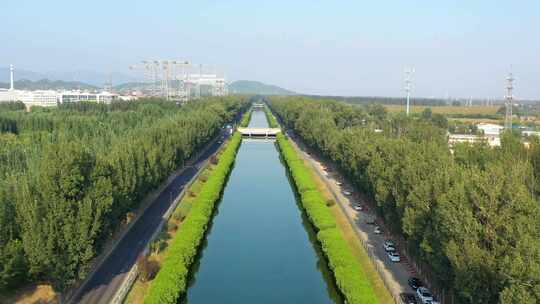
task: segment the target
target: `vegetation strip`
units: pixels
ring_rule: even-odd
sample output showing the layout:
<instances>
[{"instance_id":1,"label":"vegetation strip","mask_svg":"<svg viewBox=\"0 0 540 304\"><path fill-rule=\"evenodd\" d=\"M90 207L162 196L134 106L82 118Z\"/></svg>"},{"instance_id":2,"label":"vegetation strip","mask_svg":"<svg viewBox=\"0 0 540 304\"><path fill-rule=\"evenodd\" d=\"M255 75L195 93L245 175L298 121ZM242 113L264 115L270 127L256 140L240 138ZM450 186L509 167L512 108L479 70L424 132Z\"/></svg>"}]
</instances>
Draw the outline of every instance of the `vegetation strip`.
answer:
<instances>
[{"instance_id":1,"label":"vegetation strip","mask_svg":"<svg viewBox=\"0 0 540 304\"><path fill-rule=\"evenodd\" d=\"M366 276L357 260L352 253L341 232L336 227L336 221L327 205L327 203L319 191L309 169L300 158L286 137L282 134L278 134L277 140L281 153L284 158L295 183L297 189L301 197L301 203L307 214L309 219L317 231L317 237L328 260L330 268L333 272L338 287L349 304L364 303L378 303L377 298Z\"/></svg>"},{"instance_id":2,"label":"vegetation strip","mask_svg":"<svg viewBox=\"0 0 540 304\"><path fill-rule=\"evenodd\" d=\"M273 114L270 110L267 105L265 105L264 110L268 123L270 128L278 128L279 126L279 124L277 120Z\"/></svg>"},{"instance_id":3,"label":"vegetation strip","mask_svg":"<svg viewBox=\"0 0 540 304\"><path fill-rule=\"evenodd\" d=\"M225 149L220 156L219 161L203 186L192 207L182 224L179 232L172 241L169 248L169 254L165 259L161 269L151 284L148 294L145 299L145 303L176 303L185 292L187 287L189 270L192 263L193 263L213 213L215 204L219 199L228 174L231 169L235 159L236 153L241 142L241 137L239 133L235 133Z\"/></svg>"},{"instance_id":4,"label":"vegetation strip","mask_svg":"<svg viewBox=\"0 0 540 304\"><path fill-rule=\"evenodd\" d=\"M239 124L240 127L247 127L249 124L251 117L252 112L252 108L250 108L243 116Z\"/></svg>"}]
</instances>

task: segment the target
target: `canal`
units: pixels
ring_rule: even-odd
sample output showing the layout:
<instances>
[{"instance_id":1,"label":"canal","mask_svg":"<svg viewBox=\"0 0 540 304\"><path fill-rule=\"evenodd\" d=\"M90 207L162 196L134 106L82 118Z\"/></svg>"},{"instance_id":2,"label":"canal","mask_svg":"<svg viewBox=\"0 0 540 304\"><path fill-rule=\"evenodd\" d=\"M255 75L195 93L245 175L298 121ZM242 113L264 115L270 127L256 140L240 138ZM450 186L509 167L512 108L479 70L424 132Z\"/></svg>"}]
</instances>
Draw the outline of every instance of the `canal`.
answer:
<instances>
[{"instance_id":1,"label":"canal","mask_svg":"<svg viewBox=\"0 0 540 304\"><path fill-rule=\"evenodd\" d=\"M318 247L313 230L299 206L285 170L273 141L259 140L244 140L238 152L235 164L200 255L195 265L185 302L192 304L217 303L342 303L324 258ZM268 127L264 112L256 110L251 116L250 127Z\"/></svg>"}]
</instances>

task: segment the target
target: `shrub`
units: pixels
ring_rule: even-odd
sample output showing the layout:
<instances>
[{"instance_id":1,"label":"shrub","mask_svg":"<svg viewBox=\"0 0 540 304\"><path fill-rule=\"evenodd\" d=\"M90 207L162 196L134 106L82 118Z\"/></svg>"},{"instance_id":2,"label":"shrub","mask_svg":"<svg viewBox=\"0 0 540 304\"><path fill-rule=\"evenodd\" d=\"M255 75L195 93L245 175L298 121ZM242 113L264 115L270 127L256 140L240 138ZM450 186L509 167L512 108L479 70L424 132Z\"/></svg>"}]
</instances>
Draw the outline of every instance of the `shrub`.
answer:
<instances>
[{"instance_id":1,"label":"shrub","mask_svg":"<svg viewBox=\"0 0 540 304\"><path fill-rule=\"evenodd\" d=\"M151 285L148 293L144 300L145 304L154 303L177 303L178 299L186 292L189 269L195 258L199 247L201 243L210 220L216 203L219 199L227 176L232 166L239 146L241 142L241 137L239 133L235 133L231 140L223 152L215 169L208 177L207 182L202 186L198 196L195 199L179 231L171 242L168 254L164 261L160 270Z\"/></svg>"},{"instance_id":2,"label":"shrub","mask_svg":"<svg viewBox=\"0 0 540 304\"><path fill-rule=\"evenodd\" d=\"M336 203L331 200L327 202L322 195L317 189L315 182L308 167L302 161L290 143L283 134L278 134L277 139L278 145L282 155L285 160L301 198L301 204L305 210L310 221L317 231L317 238L328 261L329 266L333 273L337 286L349 304L364 304L379 303L373 290L360 265L354 256L349 246L336 226L335 219L328 207Z\"/></svg>"},{"instance_id":3,"label":"shrub","mask_svg":"<svg viewBox=\"0 0 540 304\"><path fill-rule=\"evenodd\" d=\"M251 107L243 116L239 124L241 128L242 127L247 127L249 124L252 112L252 111Z\"/></svg>"},{"instance_id":4,"label":"shrub","mask_svg":"<svg viewBox=\"0 0 540 304\"><path fill-rule=\"evenodd\" d=\"M280 127L275 117L271 111L268 107L269 106L266 106L264 107L266 116L269 126L269 127L274 128Z\"/></svg>"},{"instance_id":5,"label":"shrub","mask_svg":"<svg viewBox=\"0 0 540 304\"><path fill-rule=\"evenodd\" d=\"M147 256L142 255L138 258L137 263L137 265L139 273L139 278L141 282L147 282L153 279L158 271L159 271L159 266L157 262L155 261L150 260Z\"/></svg>"},{"instance_id":6,"label":"shrub","mask_svg":"<svg viewBox=\"0 0 540 304\"><path fill-rule=\"evenodd\" d=\"M178 225L177 224L173 222L169 222L167 225L167 231L172 232L173 232L177 231L178 227Z\"/></svg>"}]
</instances>

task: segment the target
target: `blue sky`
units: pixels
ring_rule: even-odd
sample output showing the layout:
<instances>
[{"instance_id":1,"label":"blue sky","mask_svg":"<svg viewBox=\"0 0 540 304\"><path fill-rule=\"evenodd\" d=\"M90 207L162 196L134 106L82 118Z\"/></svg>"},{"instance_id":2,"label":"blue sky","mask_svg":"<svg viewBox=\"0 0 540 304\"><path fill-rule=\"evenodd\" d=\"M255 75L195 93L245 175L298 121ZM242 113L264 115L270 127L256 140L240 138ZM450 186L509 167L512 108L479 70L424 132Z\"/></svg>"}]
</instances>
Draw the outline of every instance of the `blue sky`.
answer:
<instances>
[{"instance_id":1,"label":"blue sky","mask_svg":"<svg viewBox=\"0 0 540 304\"><path fill-rule=\"evenodd\" d=\"M516 78L516 96L523 98L540 98L540 1L475 1L465 0L443 1L426 0L392 1L211 1L153 1L95 0L91 1L59 0L18 0L2 2L0 12L2 44L0 48L0 67L13 63L18 67L37 72L54 70L67 71L82 69L103 72L118 72L129 73L128 66L144 59L184 59L213 66L222 71L232 80L244 79L257 80L282 86L300 92L317 94L399 96L403 94L403 69L409 65L416 68L414 92L417 96L501 97L504 93L504 79L511 66Z\"/></svg>"}]
</instances>

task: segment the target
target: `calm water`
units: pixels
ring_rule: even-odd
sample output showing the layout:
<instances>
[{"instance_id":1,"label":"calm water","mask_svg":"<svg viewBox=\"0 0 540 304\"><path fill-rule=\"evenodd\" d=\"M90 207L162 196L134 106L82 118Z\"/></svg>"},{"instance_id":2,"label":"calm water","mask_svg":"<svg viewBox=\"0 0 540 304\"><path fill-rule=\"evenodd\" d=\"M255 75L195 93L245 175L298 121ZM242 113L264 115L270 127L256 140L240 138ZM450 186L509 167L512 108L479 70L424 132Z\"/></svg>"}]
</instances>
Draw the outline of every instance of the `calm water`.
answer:
<instances>
[{"instance_id":1,"label":"calm water","mask_svg":"<svg viewBox=\"0 0 540 304\"><path fill-rule=\"evenodd\" d=\"M314 242L315 237L305 217L300 210L288 180L286 173L273 142L261 140L244 140L239 150L235 164L216 215L211 226L199 260L196 264L186 301L191 304L222 303L341 303L327 266ZM263 111L255 111L250 122L250 127L267 127L266 118Z\"/></svg>"}]
</instances>

